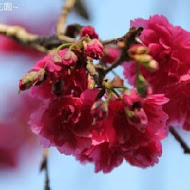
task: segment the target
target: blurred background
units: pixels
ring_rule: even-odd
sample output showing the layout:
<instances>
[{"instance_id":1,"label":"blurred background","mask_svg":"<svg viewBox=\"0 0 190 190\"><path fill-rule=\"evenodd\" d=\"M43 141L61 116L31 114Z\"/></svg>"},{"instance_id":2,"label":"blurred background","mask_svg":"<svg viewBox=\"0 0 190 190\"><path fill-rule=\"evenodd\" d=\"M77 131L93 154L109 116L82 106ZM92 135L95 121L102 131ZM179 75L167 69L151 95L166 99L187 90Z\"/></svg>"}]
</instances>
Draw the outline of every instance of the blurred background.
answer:
<instances>
[{"instance_id":1,"label":"blurred background","mask_svg":"<svg viewBox=\"0 0 190 190\"><path fill-rule=\"evenodd\" d=\"M27 98L27 94L23 93L18 96L18 80L30 69L32 64L41 57L43 57L43 54L30 49L24 48L10 40L6 38L0 37L0 123L0 190L44 190L44 174L39 172L39 167L42 160L42 150L36 137L31 134L29 128L26 123L32 110L39 104ZM51 190L114 190L118 189L143 190L168 190L189 189L190 169L190 155L185 155L177 142L170 136L163 141L163 153L159 163L152 168L144 169L133 167L124 162L121 166L115 169L110 174L94 173L94 166L90 164L82 165L71 156L62 155L55 149L51 147L49 159L50 182ZM135 0L131 1L125 0L86 0L85 2L91 19L86 20L78 15L75 10L71 13L68 20L67 24L78 23L84 25L90 25L94 26L101 39L107 39L121 36L128 31L130 20L140 17L147 18L151 15L158 14L162 14L166 16L172 24L181 26L187 30L190 30L190 0ZM17 24L25 27L31 32L44 35L54 34L56 23L64 0L0 0L0 23ZM189 143L190 134L179 131L185 140ZM7 3L12 3L12 10L6 10L1 6ZM121 69L120 74L122 75Z\"/></svg>"}]
</instances>

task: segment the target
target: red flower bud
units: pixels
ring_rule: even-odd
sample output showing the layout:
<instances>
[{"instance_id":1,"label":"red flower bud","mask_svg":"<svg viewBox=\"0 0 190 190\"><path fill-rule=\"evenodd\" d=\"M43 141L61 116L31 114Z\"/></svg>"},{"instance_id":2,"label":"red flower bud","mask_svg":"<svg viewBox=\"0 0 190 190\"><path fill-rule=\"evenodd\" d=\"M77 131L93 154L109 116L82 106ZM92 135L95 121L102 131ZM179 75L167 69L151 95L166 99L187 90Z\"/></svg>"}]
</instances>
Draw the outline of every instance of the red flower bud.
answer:
<instances>
[{"instance_id":1,"label":"red flower bud","mask_svg":"<svg viewBox=\"0 0 190 190\"><path fill-rule=\"evenodd\" d=\"M93 27L89 26L86 26L82 28L80 34L81 32L81 37L83 37L87 36L91 38L91 39L95 38L98 39L99 37L97 33L95 31Z\"/></svg>"},{"instance_id":2,"label":"red flower bud","mask_svg":"<svg viewBox=\"0 0 190 190\"><path fill-rule=\"evenodd\" d=\"M86 55L94 59L99 59L103 57L104 53L104 48L100 41L96 39L91 40L89 43L88 43L84 45L85 47L84 46L85 53Z\"/></svg>"}]
</instances>

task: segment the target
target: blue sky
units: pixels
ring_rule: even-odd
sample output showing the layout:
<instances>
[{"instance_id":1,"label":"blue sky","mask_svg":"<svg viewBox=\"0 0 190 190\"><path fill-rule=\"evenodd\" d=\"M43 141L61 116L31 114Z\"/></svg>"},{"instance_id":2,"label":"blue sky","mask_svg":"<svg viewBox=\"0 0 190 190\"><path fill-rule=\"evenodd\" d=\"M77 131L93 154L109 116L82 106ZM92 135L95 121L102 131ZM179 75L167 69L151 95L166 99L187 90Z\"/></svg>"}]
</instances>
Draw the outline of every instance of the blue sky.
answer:
<instances>
[{"instance_id":1,"label":"blue sky","mask_svg":"<svg viewBox=\"0 0 190 190\"><path fill-rule=\"evenodd\" d=\"M72 157L62 155L52 147L49 161L50 177L52 190L114 190L118 189L143 190L166 190L170 189L175 190L182 189L184 190L189 189L190 169L190 155L184 155L182 150L171 135L163 143L163 155L160 160L159 164L152 168L144 169L133 167L126 163L124 163L109 174L94 173L94 166L90 164L82 165ZM91 22L86 23L94 26L102 39L122 36L129 29L129 20L140 17L147 18L151 15L158 14L163 14L168 17L170 21L175 25L180 25L190 31L190 4L189 0L135 0L131 1L125 0L86 0L89 4L89 9L91 10L93 19ZM44 183L43 174L39 174L39 164L41 160L40 150L34 158L29 160L31 166L26 165L24 170L20 170L16 172L0 172L0 190L42 190ZM19 8L11 12L0 12L0 20L1 22L8 17L16 15L23 19L30 19L38 23L38 18L33 16L39 15L39 17L49 11L51 15L58 15L62 1L60 0L24 0L12 0L13 4L18 5ZM3 93L2 95L6 95L8 87L16 88L17 81L29 68L29 66L22 68L12 62L28 61L26 59L22 60L18 57L11 57L6 58L0 55L0 61L5 61L11 67L1 66L0 73L2 79L0 83L1 89ZM74 23L78 22L85 24L83 20L78 18L74 13L69 18L68 23ZM190 135L182 133L186 140L189 141ZM4 1L0 0L0 3L8 1ZM28 155L30 158L32 155Z\"/></svg>"}]
</instances>

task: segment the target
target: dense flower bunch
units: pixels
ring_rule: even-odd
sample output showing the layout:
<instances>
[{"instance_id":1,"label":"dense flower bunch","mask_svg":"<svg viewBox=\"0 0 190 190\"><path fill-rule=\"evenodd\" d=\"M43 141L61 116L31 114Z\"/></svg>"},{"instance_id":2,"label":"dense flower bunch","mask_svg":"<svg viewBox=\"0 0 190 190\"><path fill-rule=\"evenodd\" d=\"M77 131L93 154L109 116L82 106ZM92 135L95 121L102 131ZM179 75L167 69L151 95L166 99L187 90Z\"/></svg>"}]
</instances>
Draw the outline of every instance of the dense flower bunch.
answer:
<instances>
[{"instance_id":1,"label":"dense flower bunch","mask_svg":"<svg viewBox=\"0 0 190 190\"><path fill-rule=\"evenodd\" d=\"M189 94L190 90L189 86L190 82L190 32L186 31L179 26L174 26L169 23L167 19L163 16L156 15L147 20L141 19L137 19L131 22L131 26L142 26L144 29L140 38L145 46L149 48L150 54L159 64L159 68L155 72L142 68L141 69L142 74L151 85L155 93L163 93L170 99L169 103L164 106L164 109L169 116L168 125L175 124L182 125L185 130L190 130L190 107ZM135 70L135 64L132 62L125 62L124 65L124 75L128 80L130 84L135 85L135 80L137 76Z\"/></svg>"},{"instance_id":2,"label":"dense flower bunch","mask_svg":"<svg viewBox=\"0 0 190 190\"><path fill-rule=\"evenodd\" d=\"M33 132L39 136L41 144L46 148L54 146L62 153L68 155L72 155L82 163L90 162L94 163L96 172L102 171L105 173L110 172L113 168L118 166L125 160L132 165L144 168L155 165L162 153L161 140L167 136L168 132L168 124L175 119L188 118L188 111L181 105L178 117L174 113L174 106L187 100L187 96L181 101L181 96L187 92L189 78L188 69L188 33L178 27L173 27L164 17L158 16L154 16L147 21L142 19L132 22L132 26L145 27L139 40L138 37L139 33L142 29L131 28L128 34L115 43L104 45L93 28L89 26L81 28L80 32L77 33L76 40L72 43L67 43L60 46L35 64L31 70L20 80L19 87L21 91L30 89L30 95L34 98L40 99L41 103L38 110L32 113L29 123ZM118 76L109 81L106 77L107 73L121 63L124 65L124 75L134 87L130 89L126 87L123 79ZM100 62L96 64L92 63L95 60ZM180 90L181 95L179 95L178 90ZM189 122L185 120L186 125Z\"/></svg>"}]
</instances>

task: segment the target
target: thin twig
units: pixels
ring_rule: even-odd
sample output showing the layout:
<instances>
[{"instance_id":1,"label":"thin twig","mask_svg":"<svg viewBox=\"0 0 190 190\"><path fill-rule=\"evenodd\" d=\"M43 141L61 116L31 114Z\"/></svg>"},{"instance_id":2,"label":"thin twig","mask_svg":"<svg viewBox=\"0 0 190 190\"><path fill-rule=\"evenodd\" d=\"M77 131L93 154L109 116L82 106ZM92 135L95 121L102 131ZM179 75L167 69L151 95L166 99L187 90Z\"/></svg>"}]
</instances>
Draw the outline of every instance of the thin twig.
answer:
<instances>
[{"instance_id":1,"label":"thin twig","mask_svg":"<svg viewBox=\"0 0 190 190\"><path fill-rule=\"evenodd\" d=\"M62 11L59 18L57 25L57 34L58 38L62 38L61 37L64 33L64 26L67 19L68 14L72 9L74 6L76 2L76 0L66 0L66 1L62 9Z\"/></svg>"},{"instance_id":2,"label":"thin twig","mask_svg":"<svg viewBox=\"0 0 190 190\"><path fill-rule=\"evenodd\" d=\"M119 75L113 70L111 71L113 75L119 77Z\"/></svg>"},{"instance_id":3,"label":"thin twig","mask_svg":"<svg viewBox=\"0 0 190 190\"><path fill-rule=\"evenodd\" d=\"M170 127L169 130L170 132L179 143L184 151L185 154L190 154L190 149L187 144L186 144L182 138L174 128L175 127Z\"/></svg>"},{"instance_id":4,"label":"thin twig","mask_svg":"<svg viewBox=\"0 0 190 190\"><path fill-rule=\"evenodd\" d=\"M102 40L101 42L103 45L112 44L116 44L121 41L122 41L126 38L130 31L127 33L122 37L114 38L106 40ZM142 32L143 28L141 27L136 30L138 32L134 35L137 36ZM138 43L142 43L143 42L139 39L135 39ZM133 27L129 30L133 29L132 30L134 29Z\"/></svg>"},{"instance_id":5,"label":"thin twig","mask_svg":"<svg viewBox=\"0 0 190 190\"><path fill-rule=\"evenodd\" d=\"M122 62L127 60L126 57L126 53L124 54L123 52L122 54L118 60L105 70L105 74L109 73L111 71L122 63Z\"/></svg>"},{"instance_id":6,"label":"thin twig","mask_svg":"<svg viewBox=\"0 0 190 190\"><path fill-rule=\"evenodd\" d=\"M9 37L13 37L14 36L18 38L22 38L23 43L24 42L28 42L36 40L39 37L36 35L28 33L25 29L19 26L9 26L4 24L0 24L0 34L1 34L5 35Z\"/></svg>"},{"instance_id":7,"label":"thin twig","mask_svg":"<svg viewBox=\"0 0 190 190\"><path fill-rule=\"evenodd\" d=\"M104 70L110 67L108 66L102 62L100 62L100 63L104 69ZM112 70L110 71L114 76L118 76L119 78L119 76L116 71Z\"/></svg>"},{"instance_id":8,"label":"thin twig","mask_svg":"<svg viewBox=\"0 0 190 190\"><path fill-rule=\"evenodd\" d=\"M121 38L124 44L124 46L121 51L121 55L119 59L115 61L116 62L112 64L111 67L110 67L105 70L105 74L106 74L111 71L118 66L124 61L129 61L130 59L130 58L127 51L128 51L131 45L139 42L136 41L136 37L140 35L143 29L144 28L138 27L140 28L131 27L133 28L130 28L129 32L128 32L124 35L125 36Z\"/></svg>"},{"instance_id":9,"label":"thin twig","mask_svg":"<svg viewBox=\"0 0 190 190\"><path fill-rule=\"evenodd\" d=\"M43 155L43 160L41 164L40 171L43 171L44 169L45 175L45 183L44 190L50 190L49 180L50 182L49 178L48 165L48 156L49 150L47 149L45 149Z\"/></svg>"},{"instance_id":10,"label":"thin twig","mask_svg":"<svg viewBox=\"0 0 190 190\"><path fill-rule=\"evenodd\" d=\"M112 44L117 44L117 42L122 41L122 39L125 37L118 37L120 38L115 38L101 41L103 45Z\"/></svg>"}]
</instances>

